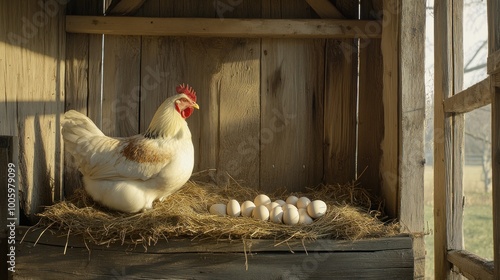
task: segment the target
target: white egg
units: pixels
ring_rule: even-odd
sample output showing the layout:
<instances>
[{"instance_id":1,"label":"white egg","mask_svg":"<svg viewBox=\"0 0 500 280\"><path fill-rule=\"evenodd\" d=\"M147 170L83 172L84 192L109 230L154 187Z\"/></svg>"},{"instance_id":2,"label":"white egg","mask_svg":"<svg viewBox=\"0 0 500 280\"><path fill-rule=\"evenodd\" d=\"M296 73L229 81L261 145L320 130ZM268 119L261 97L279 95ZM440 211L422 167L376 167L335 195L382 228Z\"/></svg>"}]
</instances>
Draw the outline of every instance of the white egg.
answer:
<instances>
[{"instance_id":1,"label":"white egg","mask_svg":"<svg viewBox=\"0 0 500 280\"><path fill-rule=\"evenodd\" d=\"M295 206L291 205L288 207L285 210L284 208L283 217L283 222L288 225L296 225L299 221L299 214L298 210Z\"/></svg>"},{"instance_id":2,"label":"white egg","mask_svg":"<svg viewBox=\"0 0 500 280\"><path fill-rule=\"evenodd\" d=\"M326 213L327 207L326 203L324 201L320 200L313 200L307 207L307 211L310 217L315 218L313 219L318 218L322 216Z\"/></svg>"},{"instance_id":3,"label":"white egg","mask_svg":"<svg viewBox=\"0 0 500 280\"><path fill-rule=\"evenodd\" d=\"M267 195L263 194L260 194L255 197L254 202L255 206L265 205L271 203L271 201L269 197Z\"/></svg>"},{"instance_id":4,"label":"white egg","mask_svg":"<svg viewBox=\"0 0 500 280\"><path fill-rule=\"evenodd\" d=\"M274 207L270 212L270 220L275 223L282 223L283 221L283 209L280 207Z\"/></svg>"},{"instance_id":5,"label":"white egg","mask_svg":"<svg viewBox=\"0 0 500 280\"><path fill-rule=\"evenodd\" d=\"M234 199L232 199L228 202L227 207L227 213L229 216L236 217L240 216L241 212L241 208L240 205L238 201Z\"/></svg>"},{"instance_id":6,"label":"white egg","mask_svg":"<svg viewBox=\"0 0 500 280\"><path fill-rule=\"evenodd\" d=\"M307 225L312 223L313 221L313 220L308 214L306 209L304 208L300 208L299 210L298 208L299 214L299 222L297 223Z\"/></svg>"},{"instance_id":7,"label":"white egg","mask_svg":"<svg viewBox=\"0 0 500 280\"><path fill-rule=\"evenodd\" d=\"M296 204L298 200L298 198L297 197L292 195L293 196L289 196L286 200L287 205L288 204L292 204L292 205L296 206Z\"/></svg>"},{"instance_id":8,"label":"white egg","mask_svg":"<svg viewBox=\"0 0 500 280\"><path fill-rule=\"evenodd\" d=\"M226 204L214 204L210 207L209 211L211 214L221 216L225 216L226 214Z\"/></svg>"},{"instance_id":9,"label":"white egg","mask_svg":"<svg viewBox=\"0 0 500 280\"><path fill-rule=\"evenodd\" d=\"M256 207L254 203L252 201L248 201L248 200L241 204L241 215L244 217L250 217L252 216L252 212L255 207Z\"/></svg>"},{"instance_id":10,"label":"white egg","mask_svg":"<svg viewBox=\"0 0 500 280\"><path fill-rule=\"evenodd\" d=\"M287 203L283 200L276 200L275 203L277 203L281 206L285 205Z\"/></svg>"},{"instance_id":11,"label":"white egg","mask_svg":"<svg viewBox=\"0 0 500 280\"><path fill-rule=\"evenodd\" d=\"M307 205L312 201L306 197L300 197L297 201L297 208L301 209L302 208L307 208Z\"/></svg>"},{"instance_id":12,"label":"white egg","mask_svg":"<svg viewBox=\"0 0 500 280\"><path fill-rule=\"evenodd\" d=\"M266 204L266 206L270 212L272 212L270 211L276 207L281 206L277 203L275 202L271 202L273 203Z\"/></svg>"},{"instance_id":13,"label":"white egg","mask_svg":"<svg viewBox=\"0 0 500 280\"><path fill-rule=\"evenodd\" d=\"M291 204L286 203L286 205L285 203L282 207L283 211L285 211L290 208L293 208L297 210L297 207Z\"/></svg>"},{"instance_id":14,"label":"white egg","mask_svg":"<svg viewBox=\"0 0 500 280\"><path fill-rule=\"evenodd\" d=\"M264 205L259 205L254 208L252 212L252 217L255 219L263 221L267 221L269 218L270 214L268 208Z\"/></svg>"}]
</instances>

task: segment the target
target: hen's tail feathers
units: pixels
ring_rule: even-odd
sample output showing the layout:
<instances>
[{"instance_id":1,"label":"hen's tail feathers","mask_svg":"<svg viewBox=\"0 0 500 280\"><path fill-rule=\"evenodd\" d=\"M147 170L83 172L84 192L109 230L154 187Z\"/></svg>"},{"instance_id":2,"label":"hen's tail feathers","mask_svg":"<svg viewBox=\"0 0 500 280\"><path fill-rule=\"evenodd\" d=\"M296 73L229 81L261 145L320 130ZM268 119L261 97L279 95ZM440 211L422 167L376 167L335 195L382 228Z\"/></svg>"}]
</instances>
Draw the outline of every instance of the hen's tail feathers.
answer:
<instances>
[{"instance_id":1,"label":"hen's tail feathers","mask_svg":"<svg viewBox=\"0 0 500 280\"><path fill-rule=\"evenodd\" d=\"M93 136L104 136L103 132L86 116L74 110L70 110L65 113L62 122L62 133L65 144L65 147L67 151L74 155L77 151L78 142L84 139L87 139Z\"/></svg>"}]
</instances>

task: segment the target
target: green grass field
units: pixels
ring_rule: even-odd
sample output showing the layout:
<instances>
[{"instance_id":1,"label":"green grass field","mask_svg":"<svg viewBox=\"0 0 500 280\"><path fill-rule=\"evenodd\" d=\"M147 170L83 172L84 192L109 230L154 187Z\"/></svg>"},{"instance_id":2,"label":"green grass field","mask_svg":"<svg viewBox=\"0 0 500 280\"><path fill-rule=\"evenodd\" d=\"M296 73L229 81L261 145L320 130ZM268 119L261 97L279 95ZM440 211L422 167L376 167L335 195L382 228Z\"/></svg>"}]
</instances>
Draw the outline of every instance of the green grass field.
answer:
<instances>
[{"instance_id":1,"label":"green grass field","mask_svg":"<svg viewBox=\"0 0 500 280\"><path fill-rule=\"evenodd\" d=\"M486 193L481 179L481 171L480 167L472 166L466 166L464 169L464 194L466 198L466 202L464 212L464 220L463 224L465 249L487 259L493 259L493 247L492 204L491 193ZM434 226L433 221L433 181L432 166L427 166L425 172L425 217L426 225L428 225L430 234L425 237L426 247L426 279L434 279L434 252L433 248L434 242L434 235L432 234Z\"/></svg>"}]
</instances>

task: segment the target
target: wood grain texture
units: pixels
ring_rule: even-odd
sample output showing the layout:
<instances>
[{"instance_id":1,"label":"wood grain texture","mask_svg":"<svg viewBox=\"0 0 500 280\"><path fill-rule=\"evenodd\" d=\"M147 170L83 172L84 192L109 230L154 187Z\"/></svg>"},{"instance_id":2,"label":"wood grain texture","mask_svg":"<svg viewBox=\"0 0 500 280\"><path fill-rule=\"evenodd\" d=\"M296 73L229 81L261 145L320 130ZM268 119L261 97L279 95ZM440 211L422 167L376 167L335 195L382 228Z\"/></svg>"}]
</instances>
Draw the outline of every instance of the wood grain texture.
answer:
<instances>
[{"instance_id":1,"label":"wood grain texture","mask_svg":"<svg viewBox=\"0 0 500 280\"><path fill-rule=\"evenodd\" d=\"M495 82L491 83L492 107L492 177L493 183L492 187L493 191L492 195L493 205L493 233L494 251L493 255L494 261L494 278L500 278L500 221L499 217L500 209L500 85L498 82L500 78L498 71L497 63L492 67L491 58L495 55L495 61L499 62L498 56L500 49L500 18L499 14L500 10L500 0L487 0L488 22L488 74L495 73L492 77Z\"/></svg>"},{"instance_id":2,"label":"wood grain texture","mask_svg":"<svg viewBox=\"0 0 500 280\"><path fill-rule=\"evenodd\" d=\"M267 39L262 41L262 74L261 97L261 186L263 190L270 191L278 187L285 187L290 191L297 191L320 182L323 169L322 145L323 141L323 103L324 51L324 41L307 42L296 40L281 40Z\"/></svg>"},{"instance_id":3,"label":"wood grain texture","mask_svg":"<svg viewBox=\"0 0 500 280\"><path fill-rule=\"evenodd\" d=\"M448 249L459 250L464 249L463 225L464 198L463 183L463 178L464 174L463 169L464 162L465 114L455 114L452 118L452 139L453 159L451 160L453 169L451 174L453 181L448 192L452 196L449 208L451 211L448 217ZM452 34L453 38L452 47L452 66L453 70L451 83L453 87L453 95L463 90L463 77L464 73L463 56L463 24L459 24L463 21L463 1L454 1L452 9Z\"/></svg>"},{"instance_id":4,"label":"wood grain texture","mask_svg":"<svg viewBox=\"0 0 500 280\"><path fill-rule=\"evenodd\" d=\"M259 150L259 134L261 122L260 113L260 40L256 39L239 39L232 43L232 48L224 59L220 74L218 93L220 97L219 112L219 139L217 172L218 170L218 183L223 185L228 182L227 174L234 179L244 181L243 185L257 188L259 184L260 155Z\"/></svg>"},{"instance_id":5,"label":"wood grain texture","mask_svg":"<svg viewBox=\"0 0 500 280\"><path fill-rule=\"evenodd\" d=\"M20 153L19 171L20 179L21 205L24 212L32 222L36 220L35 214L40 211L42 205L49 205L55 200L60 199L61 189L61 140L59 131L60 121L60 114L63 110L64 92L64 43L65 39L64 24L64 6L56 5L54 16L48 16L36 2L28 1L22 1L14 3L7 3L2 13L6 13L6 24L0 27L7 35L7 44L4 45L5 51L4 86L4 91L8 97L8 113L14 113L12 106L16 108L16 116L9 116L9 132L18 134ZM42 22L32 23L37 12L41 17Z\"/></svg>"},{"instance_id":6,"label":"wood grain texture","mask_svg":"<svg viewBox=\"0 0 500 280\"><path fill-rule=\"evenodd\" d=\"M434 104L436 104L434 108L434 229L435 279L448 279L448 277L454 277L451 271L451 265L447 260L447 252L449 248L448 240L450 227L448 222L452 220L450 207L452 194L451 193L453 181L452 161L453 155L452 140L452 122L451 118L445 118L443 107L438 104L442 104L443 100L453 95L453 70L452 35L453 31L452 26L453 4L451 0L446 1L435 1L435 19L436 21L434 35L435 45L435 65Z\"/></svg>"},{"instance_id":7,"label":"wood grain texture","mask_svg":"<svg viewBox=\"0 0 500 280\"><path fill-rule=\"evenodd\" d=\"M380 164L380 173L382 178L380 195L385 198L385 208L389 215L396 217L399 211L399 188L400 184L399 155L399 134L400 128L399 119L400 115L399 76L399 43L400 7L402 3L397 0L387 0L383 4L384 17L388 17L382 31L381 48L383 60L383 73L382 77L383 81L383 120L384 132L383 139L381 143L382 154Z\"/></svg>"},{"instance_id":8,"label":"wood grain texture","mask_svg":"<svg viewBox=\"0 0 500 280\"><path fill-rule=\"evenodd\" d=\"M110 248L90 246L90 254L79 237L70 237L66 255L63 255L66 237L57 237L48 233L42 235L36 247L32 245L39 236L39 232L31 232L17 248L16 255L18 259L17 277L34 277L31 267L40 263L48 263L36 275L84 275L96 277L111 277L115 275L153 279L168 277L194 278L199 279L230 278L253 279L257 277L267 279L298 277L307 277L311 279L323 279L334 275L339 278L375 278L404 279L411 278L413 269L411 245L411 238L407 236L369 240L350 241L340 240L319 240L312 242L292 241L288 244L277 245L275 240L246 240L246 250L248 254L248 270L245 270L244 246L241 241L228 242L207 240L203 241L177 240L164 241L148 248L146 253L142 247L133 249L122 246L111 245ZM18 236L24 236L21 232Z\"/></svg>"},{"instance_id":9,"label":"wood grain texture","mask_svg":"<svg viewBox=\"0 0 500 280\"><path fill-rule=\"evenodd\" d=\"M489 75L494 74L499 72L500 70L500 50L498 50L488 55L487 62L487 71Z\"/></svg>"},{"instance_id":10,"label":"wood grain texture","mask_svg":"<svg viewBox=\"0 0 500 280\"><path fill-rule=\"evenodd\" d=\"M445 113L466 113L479 108L487 105L491 103L491 97L490 86L491 80L489 76L481 81L458 93L444 100L443 104Z\"/></svg>"},{"instance_id":11,"label":"wood grain texture","mask_svg":"<svg viewBox=\"0 0 500 280\"><path fill-rule=\"evenodd\" d=\"M500 276L500 223L498 220L498 213L500 213L500 87L492 84L491 86L492 100L492 152L492 186L493 194L492 192L493 210L493 231L494 253L493 255L494 259L494 277L497 278Z\"/></svg>"},{"instance_id":12,"label":"wood grain texture","mask_svg":"<svg viewBox=\"0 0 500 280\"><path fill-rule=\"evenodd\" d=\"M372 32L367 26L374 22L358 20L353 20L285 19L278 20L268 19L232 19L228 18L223 21L219 19L189 18L159 18L137 17L107 17L85 16L66 16L66 31L70 33L81 33L115 35L135 35L213 37L259 38L263 37L272 38L356 38L360 37L371 38L380 38L380 33Z\"/></svg>"},{"instance_id":13,"label":"wood grain texture","mask_svg":"<svg viewBox=\"0 0 500 280\"><path fill-rule=\"evenodd\" d=\"M488 261L472 253L462 250L453 250L448 253L447 257L450 262L456 266L460 273L467 277L469 279L496 279L493 277L494 269L492 261Z\"/></svg>"},{"instance_id":14,"label":"wood grain texture","mask_svg":"<svg viewBox=\"0 0 500 280\"><path fill-rule=\"evenodd\" d=\"M425 25L426 9L424 1L408 3L398 0L397 4L401 30L412 30L412 32L399 32L399 61L398 65L400 76L399 81L400 87L399 91L401 111L399 123L400 127L399 154L398 160L399 168L399 184L398 211L399 221L405 225L405 230L416 234L413 239L414 261L414 279L425 279L425 262L426 254L424 242L424 174L425 158L424 149L425 117L425 67Z\"/></svg>"},{"instance_id":15,"label":"wood grain texture","mask_svg":"<svg viewBox=\"0 0 500 280\"><path fill-rule=\"evenodd\" d=\"M382 73L383 68L380 40L374 39L360 39L359 56L359 82L358 121L357 174L359 182L364 188L372 193L377 195L381 194L381 176L379 171L379 167L382 155L381 144L384 132L384 109L382 101L383 94ZM370 14L373 9L370 1L365 1L361 6L361 18L370 18Z\"/></svg>"},{"instance_id":16,"label":"wood grain texture","mask_svg":"<svg viewBox=\"0 0 500 280\"><path fill-rule=\"evenodd\" d=\"M89 57L89 34L66 34L66 42L65 89L68 94L66 95L64 111L72 110L76 110L86 115L87 113L88 91L89 93L88 84L89 86L88 73L89 67L88 63ZM64 171L63 175L64 181L64 195L67 197L71 196L75 190L82 187L81 175L74 161L74 159L69 153L64 152Z\"/></svg>"},{"instance_id":17,"label":"wood grain texture","mask_svg":"<svg viewBox=\"0 0 500 280\"><path fill-rule=\"evenodd\" d=\"M326 65L324 109L324 172L323 179L325 183L338 183L342 184L354 181L356 178L356 134L357 130L356 123L357 119L358 57L358 40L342 39L344 40L334 40L328 39L326 45L325 61ZM335 12L325 12L319 13L320 7L312 6L318 14L323 14L324 17L332 18L342 16ZM326 1L308 1L309 5L313 2L328 2Z\"/></svg>"},{"instance_id":18,"label":"wood grain texture","mask_svg":"<svg viewBox=\"0 0 500 280\"><path fill-rule=\"evenodd\" d=\"M140 44L141 38L132 36L104 36L104 64L103 71L102 128L103 133L110 136L117 136L121 137L134 135L139 132L139 110L140 88Z\"/></svg>"}]
</instances>

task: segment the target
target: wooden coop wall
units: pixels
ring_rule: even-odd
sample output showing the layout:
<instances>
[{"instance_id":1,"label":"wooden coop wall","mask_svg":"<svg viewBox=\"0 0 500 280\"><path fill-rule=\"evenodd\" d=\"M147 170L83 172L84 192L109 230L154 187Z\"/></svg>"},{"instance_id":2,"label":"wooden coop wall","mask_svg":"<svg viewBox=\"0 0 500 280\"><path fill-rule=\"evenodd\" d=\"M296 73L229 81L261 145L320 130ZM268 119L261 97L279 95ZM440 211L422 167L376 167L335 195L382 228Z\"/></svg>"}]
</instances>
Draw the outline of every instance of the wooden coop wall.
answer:
<instances>
[{"instance_id":1,"label":"wooden coop wall","mask_svg":"<svg viewBox=\"0 0 500 280\"><path fill-rule=\"evenodd\" d=\"M384 198L389 215L398 219L409 232L423 232L423 140L425 103L423 56L425 21L425 1L381 0L361 1L360 18L365 19L379 18L382 10L388 17L382 22L381 38L341 39L217 38L98 35L66 33L66 15L102 15L102 1L26 0L14 1L0 0L0 134L19 136L19 188L22 213L33 223L44 205L49 205L69 194L79 186L78 174L71 164L71 159L64 156L59 126L63 112L72 108L87 114L109 135L126 136L144 131L156 108L173 90L178 83L190 83L198 92L201 110L194 113L189 120L196 151L196 171L215 168L220 172L217 177L223 184L226 172L247 185L269 191L282 186L294 191L323 182L344 183L363 173L359 181L361 186ZM326 1L304 0L216 1L229 7L220 17L212 0L148 0L133 16L154 17L195 17L219 19L238 18L341 18L354 19L358 17L357 1L330 0L340 11L333 16L324 9L313 11L311 5ZM423 237L414 238L415 276L423 274L424 255Z\"/></svg>"},{"instance_id":2,"label":"wooden coop wall","mask_svg":"<svg viewBox=\"0 0 500 280\"><path fill-rule=\"evenodd\" d=\"M33 221L43 205L49 205L63 197L62 184L67 195L78 186L78 173L71 167L71 159L65 157L64 177L61 154L62 146L59 128L60 118L64 110L75 109L88 114L108 134L126 136L144 131L157 105L167 97L178 83L189 82L198 92L201 110L194 113L189 120L196 149L196 170L215 168L221 171L220 180L225 171L249 185L268 191L282 186L295 191L323 182L344 184L363 172L360 180L361 186L384 198L390 215L404 221L411 228L414 220L420 226L423 186L423 130L424 124L423 45L425 1L362 1L360 18L370 19L380 16L382 11L389 16L381 22L381 38L341 39L219 38L96 35L65 32L66 15L102 15L102 1L70 1L66 8L63 0L46 0L42 4L26 0L15 3L3 0L1 4L0 46L1 134L19 136L20 158L20 201L24 213ZM308 3L321 2L312 0L244 1L219 16L212 1L182 1L148 0L133 16L208 18L222 20L230 18L307 18L332 17L329 13L316 13ZM353 1L331 1L340 11L335 17L358 18L358 10ZM101 59L104 39L104 65ZM45 20L36 23L37 16Z\"/></svg>"},{"instance_id":3,"label":"wooden coop wall","mask_svg":"<svg viewBox=\"0 0 500 280\"><path fill-rule=\"evenodd\" d=\"M284 187L293 192L322 183L345 183L356 179L356 170L365 172L361 178L362 186L380 194L380 180L379 167L382 155L381 143L384 135L384 109L382 97L382 59L380 49L380 39L369 39L361 50L359 100L357 82L358 52L356 39L338 39L214 38L134 36L67 34L66 58L66 110L75 109L87 114L110 136L127 136L144 132L156 109L165 98L173 94L175 86L180 83L188 83L196 89L201 110L195 112L188 120L195 148L195 172L210 169L217 169L217 179L221 184L227 180L226 173L236 180L243 180L245 185L269 191ZM164 17L241 18L319 18L305 0L275 1L244 1L222 14L216 8L213 1L170 1L148 0L134 16ZM73 1L68 8L68 14L99 14L100 0L94 8L86 2ZM358 7L352 3L344 4L340 0L338 6L346 17L358 18ZM65 187L68 192L79 184L74 181L78 176L66 175ZM375 7L367 0L362 13L367 19ZM103 65L101 69L101 54L102 40L104 40ZM101 82L104 93L100 97Z\"/></svg>"}]
</instances>

